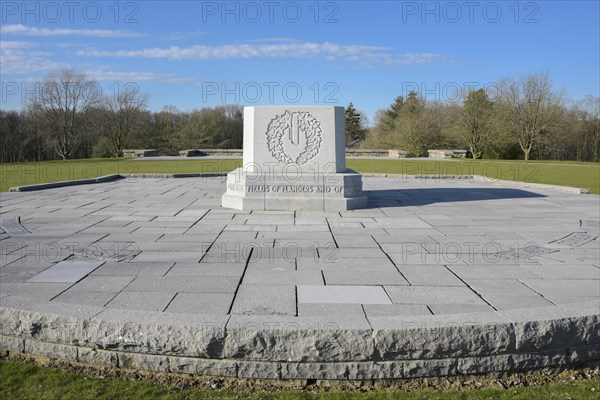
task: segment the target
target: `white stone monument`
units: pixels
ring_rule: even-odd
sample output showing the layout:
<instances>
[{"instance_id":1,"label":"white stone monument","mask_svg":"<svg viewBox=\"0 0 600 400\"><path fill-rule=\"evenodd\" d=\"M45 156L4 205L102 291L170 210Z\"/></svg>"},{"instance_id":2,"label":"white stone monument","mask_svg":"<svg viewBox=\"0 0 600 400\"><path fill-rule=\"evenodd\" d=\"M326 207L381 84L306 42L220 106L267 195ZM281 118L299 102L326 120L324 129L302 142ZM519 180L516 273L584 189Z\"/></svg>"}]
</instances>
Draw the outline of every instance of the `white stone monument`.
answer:
<instances>
[{"instance_id":1,"label":"white stone monument","mask_svg":"<svg viewBox=\"0 0 600 400\"><path fill-rule=\"evenodd\" d=\"M337 211L367 207L367 198L362 192L362 176L353 170L345 169L345 123L343 107L323 106L262 106L244 108L244 134L243 167L229 173L227 179L227 191L222 197L222 207L244 210L314 210Z\"/></svg>"}]
</instances>

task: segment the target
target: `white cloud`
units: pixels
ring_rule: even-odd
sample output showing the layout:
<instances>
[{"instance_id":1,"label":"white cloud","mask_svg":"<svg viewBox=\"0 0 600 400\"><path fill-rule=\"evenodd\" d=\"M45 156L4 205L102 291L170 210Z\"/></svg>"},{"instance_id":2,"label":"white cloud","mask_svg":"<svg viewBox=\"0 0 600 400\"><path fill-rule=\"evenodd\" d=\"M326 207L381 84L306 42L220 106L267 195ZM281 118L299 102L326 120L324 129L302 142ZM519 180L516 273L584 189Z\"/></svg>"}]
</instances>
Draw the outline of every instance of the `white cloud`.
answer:
<instances>
[{"instance_id":1,"label":"white cloud","mask_svg":"<svg viewBox=\"0 0 600 400\"><path fill-rule=\"evenodd\" d=\"M406 53L398 55L388 54L373 54L363 59L358 59L354 60L365 66L383 65L394 66L403 66L438 63L449 60L446 56L434 53Z\"/></svg>"},{"instance_id":2,"label":"white cloud","mask_svg":"<svg viewBox=\"0 0 600 400\"><path fill-rule=\"evenodd\" d=\"M55 61L49 58L52 53L34 50L29 50L36 45L30 42L14 41L0 41L0 68L3 74L28 74L53 70L68 67L66 63Z\"/></svg>"},{"instance_id":3,"label":"white cloud","mask_svg":"<svg viewBox=\"0 0 600 400\"><path fill-rule=\"evenodd\" d=\"M300 43L302 42L296 39L285 37L274 37L272 38L259 38L247 40L247 42L251 42L264 43L264 42L273 43L279 42L280 43Z\"/></svg>"},{"instance_id":4,"label":"white cloud","mask_svg":"<svg viewBox=\"0 0 600 400\"><path fill-rule=\"evenodd\" d=\"M4 41L0 41L0 49L5 50L18 50L30 47L32 47L34 44L30 42L22 41L6 41L2 40Z\"/></svg>"},{"instance_id":5,"label":"white cloud","mask_svg":"<svg viewBox=\"0 0 600 400\"><path fill-rule=\"evenodd\" d=\"M47 37L58 36L75 36L98 37L112 37L119 38L138 37L143 35L135 32L122 30L85 29L57 28L42 28L30 27L20 24L3 25L0 29L0 33L5 35L12 34L34 36L43 36Z\"/></svg>"},{"instance_id":6,"label":"white cloud","mask_svg":"<svg viewBox=\"0 0 600 400\"><path fill-rule=\"evenodd\" d=\"M194 37L206 35L208 33L205 31L190 31L186 32L174 31L176 32L171 32L168 36L169 41L170 40L179 40L192 38Z\"/></svg>"},{"instance_id":7,"label":"white cloud","mask_svg":"<svg viewBox=\"0 0 600 400\"><path fill-rule=\"evenodd\" d=\"M316 43L258 44L232 44L216 46L200 45L185 47L172 46L168 48L148 48L137 50L122 50L116 51L94 50L82 50L77 52L78 55L101 57L105 56L151 58L163 58L175 60L193 59L197 60L243 58L307 58L331 55L339 57L346 57L365 52L371 52L384 49L379 47L365 46L344 46L326 42L322 44Z\"/></svg>"},{"instance_id":8,"label":"white cloud","mask_svg":"<svg viewBox=\"0 0 600 400\"><path fill-rule=\"evenodd\" d=\"M0 69L4 75L14 75L19 76L18 80L23 81L28 79L32 81L40 81L37 77L22 78L25 75L34 75L38 73L46 73L60 69L73 67L69 64L51 59L53 53L37 50L38 45L32 42L20 41L0 41ZM164 73L129 71L119 71L110 66L97 66L93 64L79 64L78 69L82 69L89 78L109 82L154 82L178 84L186 84L198 82L198 77L183 77L168 73Z\"/></svg>"},{"instance_id":9,"label":"white cloud","mask_svg":"<svg viewBox=\"0 0 600 400\"><path fill-rule=\"evenodd\" d=\"M122 57L179 60L203 60L257 58L307 58L312 59L323 58L331 61L338 60L356 63L362 66L389 65L401 66L439 62L445 60L445 56L439 54L423 53L396 54L389 48L376 46L354 45L345 45L327 42L321 43L284 41L277 43L261 44L251 43L229 44L215 46L203 45L196 45L188 47L173 46L166 48L146 48L142 49L109 51L105 50L81 50L75 53L80 56L103 57Z\"/></svg>"},{"instance_id":10,"label":"white cloud","mask_svg":"<svg viewBox=\"0 0 600 400\"><path fill-rule=\"evenodd\" d=\"M91 78L99 81L118 82L154 82L180 84L197 82L197 78L180 77L173 74L163 74L151 72L127 71L117 71L103 67L93 69L85 70L86 75Z\"/></svg>"}]
</instances>

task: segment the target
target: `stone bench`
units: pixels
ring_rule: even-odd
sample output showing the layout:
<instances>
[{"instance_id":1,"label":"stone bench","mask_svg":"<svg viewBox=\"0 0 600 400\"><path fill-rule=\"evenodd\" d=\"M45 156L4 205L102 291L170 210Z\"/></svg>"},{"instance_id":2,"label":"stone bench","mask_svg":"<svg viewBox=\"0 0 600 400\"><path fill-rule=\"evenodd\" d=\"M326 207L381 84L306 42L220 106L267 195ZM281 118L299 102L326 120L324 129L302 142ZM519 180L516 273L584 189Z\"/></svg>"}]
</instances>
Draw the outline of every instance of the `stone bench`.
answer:
<instances>
[{"instance_id":1,"label":"stone bench","mask_svg":"<svg viewBox=\"0 0 600 400\"><path fill-rule=\"evenodd\" d=\"M123 153L125 157L156 157L160 156L160 154L159 150L155 149L124 149Z\"/></svg>"},{"instance_id":2,"label":"stone bench","mask_svg":"<svg viewBox=\"0 0 600 400\"><path fill-rule=\"evenodd\" d=\"M402 150L388 150L388 156L392 158L406 158L407 156L407 152Z\"/></svg>"},{"instance_id":3,"label":"stone bench","mask_svg":"<svg viewBox=\"0 0 600 400\"><path fill-rule=\"evenodd\" d=\"M466 156L466 150L457 150L447 149L445 150L428 150L428 154L429 158L438 158L442 159L451 158L465 158Z\"/></svg>"}]
</instances>

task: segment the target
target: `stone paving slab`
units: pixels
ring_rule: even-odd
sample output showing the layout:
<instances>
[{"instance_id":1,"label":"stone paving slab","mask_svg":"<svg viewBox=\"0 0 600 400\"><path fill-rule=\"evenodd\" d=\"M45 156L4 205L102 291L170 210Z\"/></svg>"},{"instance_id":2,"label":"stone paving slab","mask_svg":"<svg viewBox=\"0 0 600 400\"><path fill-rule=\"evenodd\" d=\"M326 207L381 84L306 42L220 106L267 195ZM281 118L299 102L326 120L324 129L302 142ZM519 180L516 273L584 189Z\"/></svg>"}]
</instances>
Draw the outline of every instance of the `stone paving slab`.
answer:
<instances>
[{"instance_id":1,"label":"stone paving slab","mask_svg":"<svg viewBox=\"0 0 600 400\"><path fill-rule=\"evenodd\" d=\"M91 275L115 276L122 275L128 276L151 275L155 275L162 276L172 269L175 264L172 262L166 262L162 263L158 262L150 262L146 263L140 262L107 262L92 272Z\"/></svg>"},{"instance_id":2,"label":"stone paving slab","mask_svg":"<svg viewBox=\"0 0 600 400\"><path fill-rule=\"evenodd\" d=\"M459 314L484 312L488 312L493 311L493 308L487 304L432 304L428 306L428 307L434 315L447 314Z\"/></svg>"},{"instance_id":3,"label":"stone paving slab","mask_svg":"<svg viewBox=\"0 0 600 400\"><path fill-rule=\"evenodd\" d=\"M352 316L359 315L363 310L363 305L359 304L343 304L321 303L300 303L298 306L298 316L313 316L320 317L326 315L334 318L340 316Z\"/></svg>"},{"instance_id":4,"label":"stone paving slab","mask_svg":"<svg viewBox=\"0 0 600 400\"><path fill-rule=\"evenodd\" d=\"M392 272L371 271L367 274L363 271L334 271L328 270L323 272L324 279L327 285L370 285L368 286L375 285L379 286L388 285L409 285L408 281L398 272Z\"/></svg>"},{"instance_id":5,"label":"stone paving slab","mask_svg":"<svg viewBox=\"0 0 600 400\"><path fill-rule=\"evenodd\" d=\"M183 235L165 234L159 237L158 240L152 241L157 243L164 242L174 243L182 241L183 242L209 243L214 242L218 235L217 233L208 233L204 234L200 233L196 234L187 232Z\"/></svg>"},{"instance_id":6,"label":"stone paving slab","mask_svg":"<svg viewBox=\"0 0 600 400\"><path fill-rule=\"evenodd\" d=\"M298 259L278 258L268 258L249 259L247 263L247 271L294 271L298 270L297 266L298 262ZM316 271L320 271L318 268Z\"/></svg>"},{"instance_id":7,"label":"stone paving slab","mask_svg":"<svg viewBox=\"0 0 600 400\"><path fill-rule=\"evenodd\" d=\"M206 276L223 276L240 277L242 276L246 266L246 262L238 263L226 263L228 262L220 263L202 262L200 263L175 263L175 265L169 269L166 275L169 276L180 276L178 275L194 277L193 276L199 277Z\"/></svg>"},{"instance_id":8,"label":"stone paving slab","mask_svg":"<svg viewBox=\"0 0 600 400\"><path fill-rule=\"evenodd\" d=\"M466 284L448 269L451 268L444 265L409 265L399 264L398 267L399 271L410 284L416 286L466 286Z\"/></svg>"},{"instance_id":9,"label":"stone paving slab","mask_svg":"<svg viewBox=\"0 0 600 400\"><path fill-rule=\"evenodd\" d=\"M498 310L513 309L535 308L540 307L547 307L557 304L538 294L522 295L521 294L508 296L500 293L482 293L482 298L487 302L494 305L494 308Z\"/></svg>"},{"instance_id":10,"label":"stone paving slab","mask_svg":"<svg viewBox=\"0 0 600 400\"><path fill-rule=\"evenodd\" d=\"M227 315L231 307L234 295L226 293L188 293L180 292L172 300L165 311L167 312L197 314L218 314Z\"/></svg>"},{"instance_id":11,"label":"stone paving slab","mask_svg":"<svg viewBox=\"0 0 600 400\"><path fill-rule=\"evenodd\" d=\"M147 276L139 276L130 284L125 289L125 291L148 292L176 292L180 291L184 292L225 293L235 293L240 278L228 276L203 276L191 280L189 276L169 276L157 277Z\"/></svg>"},{"instance_id":12,"label":"stone paving slab","mask_svg":"<svg viewBox=\"0 0 600 400\"><path fill-rule=\"evenodd\" d=\"M174 299L176 293L172 292L151 292L143 291L145 292L126 291L117 294L106 306L107 307L124 309L125 308L148 311L165 311L170 302Z\"/></svg>"},{"instance_id":13,"label":"stone paving slab","mask_svg":"<svg viewBox=\"0 0 600 400\"><path fill-rule=\"evenodd\" d=\"M387 304L365 304L363 306L365 314L368 318L377 317L403 316L424 315L431 315L432 313L428 306L424 305Z\"/></svg>"},{"instance_id":14,"label":"stone paving slab","mask_svg":"<svg viewBox=\"0 0 600 400\"><path fill-rule=\"evenodd\" d=\"M35 283L48 283L71 282L73 283L78 281L103 264L102 261L93 262L83 261L72 261L62 261L43 271L28 280L28 282Z\"/></svg>"},{"instance_id":15,"label":"stone paving slab","mask_svg":"<svg viewBox=\"0 0 600 400\"><path fill-rule=\"evenodd\" d=\"M385 288L394 304L485 304L483 300L474 292L470 288L464 287L455 287L449 286L445 287L435 286L411 286L407 287L387 286Z\"/></svg>"},{"instance_id":16,"label":"stone paving slab","mask_svg":"<svg viewBox=\"0 0 600 400\"><path fill-rule=\"evenodd\" d=\"M529 287L539 293L548 298L552 298L552 296L556 295L558 296L566 294L590 297L600 297L600 286L598 280L586 279L551 279L537 280L525 279L521 281Z\"/></svg>"},{"instance_id":17,"label":"stone paving slab","mask_svg":"<svg viewBox=\"0 0 600 400\"><path fill-rule=\"evenodd\" d=\"M76 284L69 288L69 290L78 291L80 292L85 291L112 292L120 292L132 282L137 276L129 276L119 275L111 276L89 275Z\"/></svg>"},{"instance_id":18,"label":"stone paving slab","mask_svg":"<svg viewBox=\"0 0 600 400\"><path fill-rule=\"evenodd\" d=\"M381 286L335 286L333 285L321 286L299 285L297 289L298 291L298 303L317 303L368 304L391 304L390 299Z\"/></svg>"},{"instance_id":19,"label":"stone paving slab","mask_svg":"<svg viewBox=\"0 0 600 400\"><path fill-rule=\"evenodd\" d=\"M70 283L9 283L0 282L0 293L4 294L8 294L11 296L25 297L33 300L42 301L48 301L55 297L73 285Z\"/></svg>"},{"instance_id":20,"label":"stone paving slab","mask_svg":"<svg viewBox=\"0 0 600 400\"><path fill-rule=\"evenodd\" d=\"M378 317L370 317L369 321L374 330L378 330L393 329L399 326L409 326L413 327L417 324L421 323L427 326L429 321L436 321L429 326L435 326L436 322L438 326L449 325L459 326L474 325L490 325L508 322L508 319L498 314L485 312L481 313L474 313L431 315L394 316Z\"/></svg>"},{"instance_id":21,"label":"stone paving slab","mask_svg":"<svg viewBox=\"0 0 600 400\"><path fill-rule=\"evenodd\" d=\"M289 271L278 269L276 270L248 270L244 277L243 284L248 284L277 285L320 285L324 284L323 276L320 271Z\"/></svg>"},{"instance_id":22,"label":"stone paving slab","mask_svg":"<svg viewBox=\"0 0 600 400\"><path fill-rule=\"evenodd\" d=\"M113 298L119 294L118 290L114 292L102 291L85 291L67 290L56 297L51 301L58 303L65 303L92 306L105 307Z\"/></svg>"},{"instance_id":23,"label":"stone paving slab","mask_svg":"<svg viewBox=\"0 0 600 400\"><path fill-rule=\"evenodd\" d=\"M43 263L21 264L19 260L7 266L0 267L0 282L5 283L24 283L34 276L39 274L52 265L52 263Z\"/></svg>"},{"instance_id":24,"label":"stone paving slab","mask_svg":"<svg viewBox=\"0 0 600 400\"><path fill-rule=\"evenodd\" d=\"M296 293L293 285L286 286L280 285L257 285L245 284L240 287L236 295L231 312L234 314L259 315L296 315Z\"/></svg>"},{"instance_id":25,"label":"stone paving slab","mask_svg":"<svg viewBox=\"0 0 600 400\"><path fill-rule=\"evenodd\" d=\"M201 255L213 244L213 241L193 241L188 241L166 242L163 241L151 242L135 242L135 247L137 250L153 252L188 252L191 250L197 252ZM143 259L144 257L139 258Z\"/></svg>"},{"instance_id":26,"label":"stone paving slab","mask_svg":"<svg viewBox=\"0 0 600 400\"><path fill-rule=\"evenodd\" d=\"M79 330L58 330L57 316L65 313L70 324L77 318L90 318L86 334L98 345L111 347L125 362L152 367L154 358L172 366L196 365L194 357L217 357L203 362L234 363L218 370L246 376L331 376L333 363L340 368L339 376L397 376L436 369L413 360L396 375L384 368L398 368L392 359L381 362L381 357L418 357L426 353L449 365L466 365L465 358L445 360L476 348L499 350L492 361L473 360L478 369L488 365L508 365L505 360L541 360L541 353L515 354L518 343L533 342L559 337L567 349L600 345L589 330L600 314L600 281L598 229L600 218L600 197L557 192L539 188L497 188L484 182L364 178L364 190L370 196L367 209L339 212L262 212L229 210L218 207L225 183L218 178L138 179L134 181L2 194L2 218L19 218L27 232L0 231L0 311L8 320L21 321L0 335L28 335L24 347L44 354L68 345ZM35 312L51 315L45 327L67 341L47 345L30 337L29 329L39 316ZM326 364L290 364L284 353L293 342L294 361L306 357ZM429 326L435 333L408 337L397 332ZM346 357L378 360L366 367L346 363ZM81 358L90 356L83 347L63 351ZM128 336L133 347L128 348L109 332ZM74 258L75 271L59 271ZM45 282L52 272L65 282ZM228 332L237 323L253 329ZM435 331L445 324L454 327L443 333ZM575 357L583 357L583 350L568 350ZM459 346L459 330L468 341ZM568 321L539 323L542 318ZM303 355L299 349L317 349ZM48 332L37 338L53 337ZM202 326L203 334L192 330Z\"/></svg>"},{"instance_id":27,"label":"stone paving slab","mask_svg":"<svg viewBox=\"0 0 600 400\"><path fill-rule=\"evenodd\" d=\"M384 254L379 258L371 258L367 259L358 257L352 258L337 258L337 253L335 248L330 251L320 253L324 256L316 259L307 258L297 259L297 266L298 270L312 270L335 271L366 271L397 272L396 266Z\"/></svg>"},{"instance_id":28,"label":"stone paving slab","mask_svg":"<svg viewBox=\"0 0 600 400\"><path fill-rule=\"evenodd\" d=\"M531 271L533 270L527 268L527 266L501 265L491 264L493 265L482 266L468 265L470 266L452 265L448 267L451 270L457 275L465 279L537 279L541 277Z\"/></svg>"},{"instance_id":29,"label":"stone paving slab","mask_svg":"<svg viewBox=\"0 0 600 400\"><path fill-rule=\"evenodd\" d=\"M203 257L205 253L196 249L193 251L175 251L171 252L161 251L143 251L135 257L135 262L199 262Z\"/></svg>"},{"instance_id":30,"label":"stone paving slab","mask_svg":"<svg viewBox=\"0 0 600 400\"><path fill-rule=\"evenodd\" d=\"M585 279L598 280L600 277L600 269L591 265L579 264L570 264L566 265L560 264L533 265L527 264L522 266L523 268L544 279L569 279L575 277L579 279Z\"/></svg>"}]
</instances>

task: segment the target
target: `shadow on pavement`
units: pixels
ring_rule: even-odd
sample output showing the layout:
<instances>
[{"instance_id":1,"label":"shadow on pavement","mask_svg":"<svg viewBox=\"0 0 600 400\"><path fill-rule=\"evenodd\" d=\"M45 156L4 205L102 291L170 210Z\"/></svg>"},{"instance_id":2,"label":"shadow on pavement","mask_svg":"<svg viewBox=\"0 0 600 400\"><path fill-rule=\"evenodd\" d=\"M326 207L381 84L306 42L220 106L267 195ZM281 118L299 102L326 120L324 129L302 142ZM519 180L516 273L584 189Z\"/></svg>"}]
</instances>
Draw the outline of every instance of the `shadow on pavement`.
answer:
<instances>
[{"instance_id":1,"label":"shadow on pavement","mask_svg":"<svg viewBox=\"0 0 600 400\"><path fill-rule=\"evenodd\" d=\"M458 202L488 200L528 198L536 198L545 197L544 195L520 189L506 188L425 188L421 189L365 190L364 192L368 197L368 208L379 207L420 206L438 203Z\"/></svg>"}]
</instances>

